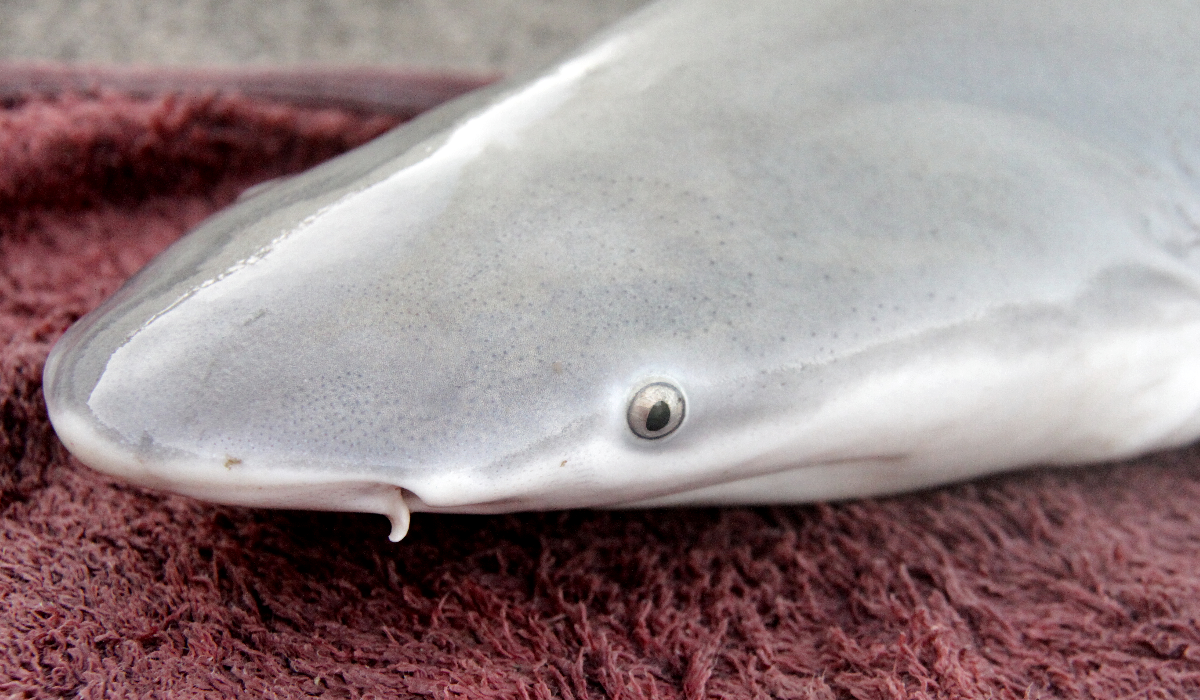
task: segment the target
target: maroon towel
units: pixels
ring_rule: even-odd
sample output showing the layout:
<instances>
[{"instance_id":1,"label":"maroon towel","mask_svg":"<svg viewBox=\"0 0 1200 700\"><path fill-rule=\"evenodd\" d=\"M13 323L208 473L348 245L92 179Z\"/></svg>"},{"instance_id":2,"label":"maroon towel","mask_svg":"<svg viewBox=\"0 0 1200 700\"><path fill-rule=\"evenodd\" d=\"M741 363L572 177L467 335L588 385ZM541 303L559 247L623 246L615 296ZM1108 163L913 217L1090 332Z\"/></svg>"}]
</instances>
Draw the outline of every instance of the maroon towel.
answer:
<instances>
[{"instance_id":1,"label":"maroon towel","mask_svg":"<svg viewBox=\"0 0 1200 700\"><path fill-rule=\"evenodd\" d=\"M216 506L125 485L86 469L68 456L48 426L40 387L43 359L56 337L164 246L256 181L300 169L384 131L396 118L206 93L139 99L103 92L87 97L9 98L0 112L0 343L0 695L20 697L268 697L599 698L1200 698L1200 450L1177 451L1125 465L1029 472L903 497L804 507L556 513L490 517L416 515L407 540L391 545L381 516L269 511Z\"/></svg>"}]
</instances>

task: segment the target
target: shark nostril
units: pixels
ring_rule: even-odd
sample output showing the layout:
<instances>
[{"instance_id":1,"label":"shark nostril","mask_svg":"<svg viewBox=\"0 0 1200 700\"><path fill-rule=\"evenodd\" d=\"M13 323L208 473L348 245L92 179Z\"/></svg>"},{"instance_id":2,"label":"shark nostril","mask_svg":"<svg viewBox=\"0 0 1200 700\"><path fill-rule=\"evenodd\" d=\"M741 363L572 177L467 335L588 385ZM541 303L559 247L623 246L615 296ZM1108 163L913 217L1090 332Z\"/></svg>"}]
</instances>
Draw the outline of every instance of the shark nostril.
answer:
<instances>
[{"instance_id":1,"label":"shark nostril","mask_svg":"<svg viewBox=\"0 0 1200 700\"><path fill-rule=\"evenodd\" d=\"M684 414L684 401L682 393L675 385L665 382L655 382L643 386L634 396L630 402L628 410L628 422L632 431L640 437L648 439L661 438L675 431L682 421Z\"/></svg>"}]
</instances>

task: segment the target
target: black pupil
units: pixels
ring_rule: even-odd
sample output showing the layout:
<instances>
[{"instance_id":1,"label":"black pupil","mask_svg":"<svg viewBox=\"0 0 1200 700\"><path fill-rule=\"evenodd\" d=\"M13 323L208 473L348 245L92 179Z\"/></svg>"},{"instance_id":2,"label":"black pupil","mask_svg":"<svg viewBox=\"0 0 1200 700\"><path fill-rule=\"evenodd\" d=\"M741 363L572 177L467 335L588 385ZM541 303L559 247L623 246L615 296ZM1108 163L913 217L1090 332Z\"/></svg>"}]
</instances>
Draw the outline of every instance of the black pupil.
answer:
<instances>
[{"instance_id":1,"label":"black pupil","mask_svg":"<svg viewBox=\"0 0 1200 700\"><path fill-rule=\"evenodd\" d=\"M658 431L664 428L670 420L671 414L669 405L664 401L660 400L651 407L647 415L645 426L647 431L652 432Z\"/></svg>"}]
</instances>

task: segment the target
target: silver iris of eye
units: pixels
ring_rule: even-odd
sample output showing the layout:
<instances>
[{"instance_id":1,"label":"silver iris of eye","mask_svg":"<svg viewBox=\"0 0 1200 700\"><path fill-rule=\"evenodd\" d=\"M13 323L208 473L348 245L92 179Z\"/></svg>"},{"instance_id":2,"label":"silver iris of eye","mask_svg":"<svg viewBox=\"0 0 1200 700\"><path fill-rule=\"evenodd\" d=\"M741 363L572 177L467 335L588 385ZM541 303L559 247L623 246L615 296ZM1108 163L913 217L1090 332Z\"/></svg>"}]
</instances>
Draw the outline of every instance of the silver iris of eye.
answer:
<instances>
[{"instance_id":1,"label":"silver iris of eye","mask_svg":"<svg viewBox=\"0 0 1200 700\"><path fill-rule=\"evenodd\" d=\"M630 428L639 437L647 439L658 439L675 431L682 422L685 412L685 402L681 391L672 384L665 382L654 382L644 386L636 392L629 404L627 417Z\"/></svg>"}]
</instances>

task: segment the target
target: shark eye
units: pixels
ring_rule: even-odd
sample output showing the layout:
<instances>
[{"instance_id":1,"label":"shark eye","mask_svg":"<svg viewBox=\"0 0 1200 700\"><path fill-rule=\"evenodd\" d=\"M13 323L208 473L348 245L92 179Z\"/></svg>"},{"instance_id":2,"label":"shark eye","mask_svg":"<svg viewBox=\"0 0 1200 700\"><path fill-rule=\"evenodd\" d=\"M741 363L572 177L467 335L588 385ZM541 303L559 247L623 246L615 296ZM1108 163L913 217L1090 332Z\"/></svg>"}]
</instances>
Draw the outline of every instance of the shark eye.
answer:
<instances>
[{"instance_id":1,"label":"shark eye","mask_svg":"<svg viewBox=\"0 0 1200 700\"><path fill-rule=\"evenodd\" d=\"M685 402L681 391L673 385L665 382L655 382L642 387L634 396L629 405L627 418L631 430L640 437L648 439L655 439L663 437L675 431L683 420L685 411Z\"/></svg>"}]
</instances>

